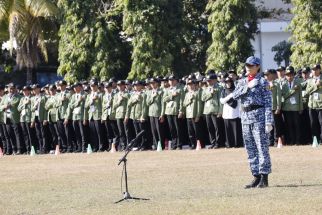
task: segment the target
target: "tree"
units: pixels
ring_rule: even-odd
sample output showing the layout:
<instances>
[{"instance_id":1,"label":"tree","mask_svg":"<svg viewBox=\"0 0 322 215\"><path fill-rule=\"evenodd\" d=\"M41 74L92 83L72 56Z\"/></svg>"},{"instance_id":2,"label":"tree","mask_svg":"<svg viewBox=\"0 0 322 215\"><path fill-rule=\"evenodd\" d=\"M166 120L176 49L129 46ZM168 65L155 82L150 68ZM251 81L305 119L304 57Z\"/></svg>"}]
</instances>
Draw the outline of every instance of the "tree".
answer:
<instances>
[{"instance_id":1,"label":"tree","mask_svg":"<svg viewBox=\"0 0 322 215\"><path fill-rule=\"evenodd\" d=\"M219 1L215 0L209 0L206 10L209 14L208 23L208 29L211 33L212 37L212 42L207 51L208 56L207 61L207 65L208 69L226 70L231 68L235 68L245 61L245 59L254 53L250 40L255 38L253 36L257 31L257 20L256 9L253 3L253 0L223 0Z\"/></svg>"},{"instance_id":2,"label":"tree","mask_svg":"<svg viewBox=\"0 0 322 215\"><path fill-rule=\"evenodd\" d=\"M291 50L292 50L291 60L294 67L301 67L304 65L316 64L322 61L322 25L321 18L322 2L313 0L293 0L292 2L294 6L292 10L294 17L291 22L289 28L292 33L291 40L293 43Z\"/></svg>"},{"instance_id":3,"label":"tree","mask_svg":"<svg viewBox=\"0 0 322 215\"><path fill-rule=\"evenodd\" d=\"M177 33L180 32L182 19L182 1L178 0L129 0L124 2L124 16L123 27L128 39L132 41L133 50L132 53L132 63L131 70L128 77L131 79L136 78L140 79L157 75L166 75L170 73L175 73L174 68L174 55L180 55L181 47L180 35Z\"/></svg>"},{"instance_id":4,"label":"tree","mask_svg":"<svg viewBox=\"0 0 322 215\"><path fill-rule=\"evenodd\" d=\"M122 31L122 11L117 1L111 0L102 1L100 0L77 0L73 1L69 0L59 0L58 5L62 12L61 24L59 32L60 41L59 44L59 61L60 65L57 72L66 78L65 79L72 82L78 80L87 79L92 76L100 77L103 81L112 76L125 77L124 73L128 71L129 63L129 53L130 48L127 42L123 40L119 33Z\"/></svg>"},{"instance_id":5,"label":"tree","mask_svg":"<svg viewBox=\"0 0 322 215\"><path fill-rule=\"evenodd\" d=\"M49 0L37 0L33 1L21 0L1 0L0 5L0 22L6 22L8 25L9 29L8 29L10 41L16 41L17 45L16 54L16 61L19 69L26 68L27 70L27 82L28 84L32 83L33 78L32 73L32 69L36 67L40 63L42 58L47 62L47 53L44 34L44 22L49 23L45 22L57 14L57 7Z\"/></svg>"},{"instance_id":6,"label":"tree","mask_svg":"<svg viewBox=\"0 0 322 215\"><path fill-rule=\"evenodd\" d=\"M271 50L276 53L274 57L274 61L280 66L283 61L285 61L285 66L288 66L290 62L291 50L292 43L288 42L284 40L285 41L280 42L274 46L273 46Z\"/></svg>"},{"instance_id":7,"label":"tree","mask_svg":"<svg viewBox=\"0 0 322 215\"><path fill-rule=\"evenodd\" d=\"M180 34L182 39L181 56L182 54L181 63L179 58L175 58L176 65L179 65L174 69L182 71L183 70L182 74L187 74L197 72L202 72L206 70L206 52L210 44L211 38L207 26L207 15L205 11L208 0L183 0L182 33Z\"/></svg>"}]
</instances>

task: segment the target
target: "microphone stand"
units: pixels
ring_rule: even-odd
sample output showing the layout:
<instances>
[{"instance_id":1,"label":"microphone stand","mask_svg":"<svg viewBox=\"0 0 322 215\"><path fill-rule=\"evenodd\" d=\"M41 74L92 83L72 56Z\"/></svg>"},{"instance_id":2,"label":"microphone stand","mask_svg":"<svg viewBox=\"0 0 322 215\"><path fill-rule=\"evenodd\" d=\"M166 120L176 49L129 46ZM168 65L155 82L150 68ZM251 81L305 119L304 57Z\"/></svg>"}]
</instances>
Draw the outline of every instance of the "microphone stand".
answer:
<instances>
[{"instance_id":1,"label":"microphone stand","mask_svg":"<svg viewBox=\"0 0 322 215\"><path fill-rule=\"evenodd\" d=\"M134 146L136 141L143 135L144 131L143 129L133 140L132 140L126 149L125 155L120 159L118 165L120 165L123 161L123 167L125 183L125 192L123 192L123 198L116 202L114 203L117 204L124 201L125 200L150 200L145 198L132 197L129 192L128 187L127 169L127 155L130 153Z\"/></svg>"}]
</instances>

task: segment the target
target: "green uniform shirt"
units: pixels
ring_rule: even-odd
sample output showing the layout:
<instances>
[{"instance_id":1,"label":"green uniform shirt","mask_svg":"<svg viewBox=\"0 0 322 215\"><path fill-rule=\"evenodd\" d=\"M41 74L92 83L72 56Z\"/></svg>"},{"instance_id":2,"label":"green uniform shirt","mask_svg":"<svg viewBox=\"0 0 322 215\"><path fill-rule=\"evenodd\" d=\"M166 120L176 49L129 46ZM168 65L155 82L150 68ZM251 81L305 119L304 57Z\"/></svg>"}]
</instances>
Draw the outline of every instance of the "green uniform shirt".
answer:
<instances>
[{"instance_id":1,"label":"green uniform shirt","mask_svg":"<svg viewBox=\"0 0 322 215\"><path fill-rule=\"evenodd\" d=\"M31 96L25 96L21 98L18 106L18 110L20 113L20 122L25 122L29 123L31 122L32 112L32 105L31 100L32 100Z\"/></svg>"},{"instance_id":2,"label":"green uniform shirt","mask_svg":"<svg viewBox=\"0 0 322 215\"><path fill-rule=\"evenodd\" d=\"M153 90L155 89L153 89L146 93L147 94L146 103L148 110L148 116L151 117L159 117L164 115L165 108L165 104L163 101L163 90L159 89Z\"/></svg>"},{"instance_id":3,"label":"green uniform shirt","mask_svg":"<svg viewBox=\"0 0 322 215\"><path fill-rule=\"evenodd\" d=\"M201 102L199 90L194 90L196 91L189 91L185 94L184 103L183 101L184 112L186 116L186 118L190 119L193 118L197 118L200 116L201 110Z\"/></svg>"},{"instance_id":4,"label":"green uniform shirt","mask_svg":"<svg viewBox=\"0 0 322 215\"><path fill-rule=\"evenodd\" d=\"M115 113L115 118L118 119L124 119L126 114L127 108L127 104L130 96L129 93L128 93L124 91L122 92L120 91L115 94L112 103L113 101L112 112Z\"/></svg>"},{"instance_id":5,"label":"green uniform shirt","mask_svg":"<svg viewBox=\"0 0 322 215\"><path fill-rule=\"evenodd\" d=\"M115 95L116 94L115 91L110 92L112 93L106 93L103 95L102 106L103 111L102 114L102 120L115 120L115 114L112 110L113 104L113 98Z\"/></svg>"},{"instance_id":6,"label":"green uniform shirt","mask_svg":"<svg viewBox=\"0 0 322 215\"><path fill-rule=\"evenodd\" d=\"M68 119L68 110L69 100L71 96L71 94L65 90L64 92L61 92L56 95L58 104L59 104L58 109L58 118L61 119Z\"/></svg>"},{"instance_id":7,"label":"green uniform shirt","mask_svg":"<svg viewBox=\"0 0 322 215\"><path fill-rule=\"evenodd\" d=\"M146 94L142 91L140 92L134 92L131 96L128 101L126 114L126 118L129 118L133 120L146 120L147 116L146 96Z\"/></svg>"},{"instance_id":8,"label":"green uniform shirt","mask_svg":"<svg viewBox=\"0 0 322 215\"><path fill-rule=\"evenodd\" d=\"M102 94L98 91L96 92L92 92L87 96L85 104L85 107L88 113L88 120L101 120L102 114Z\"/></svg>"},{"instance_id":9,"label":"green uniform shirt","mask_svg":"<svg viewBox=\"0 0 322 215\"><path fill-rule=\"evenodd\" d=\"M223 110L223 106L220 102L221 93L223 89L219 84L214 85L216 86L210 86L205 88L202 92L201 100L205 103L204 104L203 114L207 115L208 114L213 114L217 115L218 114L222 114Z\"/></svg>"},{"instance_id":10,"label":"green uniform shirt","mask_svg":"<svg viewBox=\"0 0 322 215\"><path fill-rule=\"evenodd\" d=\"M275 79L272 83L272 87L271 85L269 85L269 89L272 93L272 110L281 110L282 106L282 94L281 90L280 85Z\"/></svg>"},{"instance_id":11,"label":"green uniform shirt","mask_svg":"<svg viewBox=\"0 0 322 215\"><path fill-rule=\"evenodd\" d=\"M52 122L54 123L58 121L58 112L59 104L57 96L56 95L58 94L51 96L50 95L47 99L45 104L45 108L47 112L47 117L48 121Z\"/></svg>"},{"instance_id":12,"label":"green uniform shirt","mask_svg":"<svg viewBox=\"0 0 322 215\"><path fill-rule=\"evenodd\" d=\"M69 105L67 110L68 112L68 119L77 120L83 121L85 118L85 105L86 97L85 93L81 92L80 93L76 93L71 96L69 101Z\"/></svg>"},{"instance_id":13,"label":"green uniform shirt","mask_svg":"<svg viewBox=\"0 0 322 215\"><path fill-rule=\"evenodd\" d=\"M292 83L290 88L289 84L290 84L288 81L283 83L282 88L282 98L283 96L282 103L282 110L285 111L302 111L303 109L302 90L301 82L300 79L296 78L294 78L293 83Z\"/></svg>"},{"instance_id":14,"label":"green uniform shirt","mask_svg":"<svg viewBox=\"0 0 322 215\"><path fill-rule=\"evenodd\" d=\"M17 94L8 95L10 94L8 94L3 97L3 98L0 105L0 111L3 111L4 116L3 119L5 123L7 120L7 118L11 120L13 124L14 123L19 123L20 119L20 114L18 110L18 106L20 101L21 96ZM5 108L9 105L11 107L7 108Z\"/></svg>"},{"instance_id":15,"label":"green uniform shirt","mask_svg":"<svg viewBox=\"0 0 322 215\"><path fill-rule=\"evenodd\" d=\"M41 122L46 121L48 116L46 115L48 114L45 108L46 100L47 100L46 96L40 94L39 96L33 96L31 100L31 108L32 112L31 121L34 122L36 117L38 117L38 120Z\"/></svg>"},{"instance_id":16,"label":"green uniform shirt","mask_svg":"<svg viewBox=\"0 0 322 215\"><path fill-rule=\"evenodd\" d=\"M314 109L322 109L322 83L321 78L322 80L321 76L317 78L315 77L313 78L308 80L307 86L305 94L308 96L309 96L309 100L308 104L309 108ZM316 84L319 83L319 86Z\"/></svg>"},{"instance_id":17,"label":"green uniform shirt","mask_svg":"<svg viewBox=\"0 0 322 215\"><path fill-rule=\"evenodd\" d=\"M181 112L183 112L183 106L184 92L182 88L178 85L175 87L170 87L166 89L163 97L163 101L165 104L165 114L168 115L177 115Z\"/></svg>"}]
</instances>

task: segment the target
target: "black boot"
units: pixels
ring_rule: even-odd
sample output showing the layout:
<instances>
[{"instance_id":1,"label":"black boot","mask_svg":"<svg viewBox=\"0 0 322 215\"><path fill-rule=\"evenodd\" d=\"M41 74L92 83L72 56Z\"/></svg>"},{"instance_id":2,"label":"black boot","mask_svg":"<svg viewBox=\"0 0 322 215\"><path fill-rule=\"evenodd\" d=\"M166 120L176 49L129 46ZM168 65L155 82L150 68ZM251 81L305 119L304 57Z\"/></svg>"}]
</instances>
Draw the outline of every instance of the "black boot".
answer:
<instances>
[{"instance_id":1,"label":"black boot","mask_svg":"<svg viewBox=\"0 0 322 215\"><path fill-rule=\"evenodd\" d=\"M256 186L260 183L261 177L260 175L254 175L254 178L252 182L244 187L246 189L247 189L258 187Z\"/></svg>"},{"instance_id":2,"label":"black boot","mask_svg":"<svg viewBox=\"0 0 322 215\"><path fill-rule=\"evenodd\" d=\"M256 186L259 188L264 188L268 187L268 174L261 174L261 179L258 185Z\"/></svg>"}]
</instances>

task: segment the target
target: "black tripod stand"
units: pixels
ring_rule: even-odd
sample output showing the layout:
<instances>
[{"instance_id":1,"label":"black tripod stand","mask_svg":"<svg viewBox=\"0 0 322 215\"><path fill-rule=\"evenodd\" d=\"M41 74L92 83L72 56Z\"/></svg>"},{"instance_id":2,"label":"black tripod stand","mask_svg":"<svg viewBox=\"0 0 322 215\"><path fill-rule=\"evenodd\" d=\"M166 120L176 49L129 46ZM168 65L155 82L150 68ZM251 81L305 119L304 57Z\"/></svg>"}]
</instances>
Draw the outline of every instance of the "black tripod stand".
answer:
<instances>
[{"instance_id":1,"label":"black tripod stand","mask_svg":"<svg viewBox=\"0 0 322 215\"><path fill-rule=\"evenodd\" d=\"M140 132L135 139L133 139L126 149L125 155L120 159L118 165L120 165L123 161L123 167L125 182L125 192L123 192L123 198L116 202L114 203L116 204L121 202L125 200L149 200L149 199L133 197L130 194L128 190L128 186L127 171L127 156L131 151L134 146L136 141L143 135L144 131L144 130ZM122 180L121 183L123 183Z\"/></svg>"}]
</instances>

